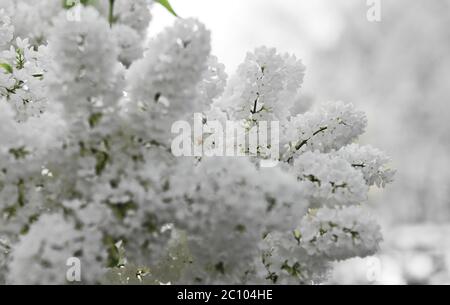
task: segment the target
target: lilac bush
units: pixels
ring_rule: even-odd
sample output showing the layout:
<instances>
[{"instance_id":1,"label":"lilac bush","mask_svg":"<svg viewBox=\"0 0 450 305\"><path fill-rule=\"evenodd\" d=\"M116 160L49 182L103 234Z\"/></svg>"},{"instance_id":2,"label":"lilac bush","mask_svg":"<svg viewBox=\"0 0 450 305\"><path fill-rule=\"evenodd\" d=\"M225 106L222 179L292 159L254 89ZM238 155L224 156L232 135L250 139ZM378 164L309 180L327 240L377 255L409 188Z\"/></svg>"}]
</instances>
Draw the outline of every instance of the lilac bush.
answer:
<instances>
[{"instance_id":1,"label":"lilac bush","mask_svg":"<svg viewBox=\"0 0 450 305\"><path fill-rule=\"evenodd\" d=\"M68 284L66 260L72 257L80 258L82 283L163 284L169 283L210 284L316 284L326 279L331 262L375 254L382 239L379 226L364 207L370 186L383 187L392 181L394 171L389 168L389 158L379 150L355 144L367 125L366 116L352 105L341 102L328 102L299 113L296 109L307 109L299 97L306 67L295 56L264 47L249 53L234 75L227 79L224 67L211 52L209 31L199 20L177 18L174 24L146 43L152 3L146 0L84 1L78 4L68 1L0 0L0 279L4 283L36 284ZM269 169L260 165L267 156L263 153L241 157L175 157L171 152L171 125L178 120L189 120L195 112L203 113L203 125L215 120L234 120L249 129L266 121L280 122L278 165Z\"/></svg>"}]
</instances>

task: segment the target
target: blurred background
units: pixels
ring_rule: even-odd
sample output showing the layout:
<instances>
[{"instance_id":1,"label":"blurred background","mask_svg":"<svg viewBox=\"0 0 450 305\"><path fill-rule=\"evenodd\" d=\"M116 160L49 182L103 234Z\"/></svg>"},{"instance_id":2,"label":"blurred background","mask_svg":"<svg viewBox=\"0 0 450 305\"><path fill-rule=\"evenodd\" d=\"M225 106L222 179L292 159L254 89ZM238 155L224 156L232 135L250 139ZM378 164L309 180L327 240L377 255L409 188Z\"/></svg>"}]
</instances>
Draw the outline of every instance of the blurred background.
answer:
<instances>
[{"instance_id":1,"label":"blurred background","mask_svg":"<svg viewBox=\"0 0 450 305\"><path fill-rule=\"evenodd\" d=\"M371 284L450 284L450 138L448 134L450 125L450 0L423 1L417 0L381 0L381 22L368 22L367 13L371 6L364 0L244 0L171 0L172 5L181 17L198 17L212 31L213 53L226 65L228 74L233 73L248 51L262 45L276 47L279 51L294 53L305 62L307 72L304 88L304 99L316 101L341 100L353 103L367 112L369 120L368 130L361 142L373 145L391 154L393 167L397 169L396 182L382 191L374 189L370 195L370 205L383 227L385 239L378 256L364 259L355 259L337 264L329 283L346 284L356 283ZM173 22L174 18L161 7L155 5L150 37Z\"/></svg>"}]
</instances>

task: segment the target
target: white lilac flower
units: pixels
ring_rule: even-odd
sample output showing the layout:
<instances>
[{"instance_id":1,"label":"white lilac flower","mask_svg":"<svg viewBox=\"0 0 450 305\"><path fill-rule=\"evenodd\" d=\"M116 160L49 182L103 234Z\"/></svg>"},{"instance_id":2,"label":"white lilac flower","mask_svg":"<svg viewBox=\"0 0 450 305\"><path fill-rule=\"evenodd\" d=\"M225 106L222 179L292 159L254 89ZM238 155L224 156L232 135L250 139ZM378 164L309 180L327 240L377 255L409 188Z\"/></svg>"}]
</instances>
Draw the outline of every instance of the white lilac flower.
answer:
<instances>
[{"instance_id":1,"label":"white lilac flower","mask_svg":"<svg viewBox=\"0 0 450 305\"><path fill-rule=\"evenodd\" d=\"M194 272L207 283L213 282L218 283L238 280L244 273L247 266L255 254L257 244L263 230L263 222L257 220L262 218L268 206L265 198L264 189L265 185L259 185L257 171L254 165L246 159L207 158L193 169L188 167L186 169L191 176L189 183L180 179L185 173L178 173L171 179L171 187L173 194L185 201L187 198L188 202L184 212L180 208L175 223L187 232L193 246L192 250L196 260ZM204 268L209 265L215 269L210 273Z\"/></svg>"},{"instance_id":2,"label":"white lilac flower","mask_svg":"<svg viewBox=\"0 0 450 305\"><path fill-rule=\"evenodd\" d=\"M192 110L191 100L196 94L195 86L199 83L204 72L207 68L206 62L210 52L210 34L203 24L194 19L185 19L177 20L173 26L168 28L149 43L148 49L143 58L137 61L131 66L128 74L129 82L129 91L132 101L144 103L151 110L157 110L163 99L167 100L166 106L185 111Z\"/></svg>"},{"instance_id":3,"label":"white lilac flower","mask_svg":"<svg viewBox=\"0 0 450 305\"><path fill-rule=\"evenodd\" d=\"M288 150L285 154L285 159L289 160L297 154L306 151L318 150L322 152L328 152L334 149L338 149L345 145L349 144L364 132L367 124L367 120L364 113L355 109L352 104L346 104L342 102L329 102L322 105L317 109L293 117L287 127L287 138L290 139L290 146Z\"/></svg>"},{"instance_id":4,"label":"white lilac flower","mask_svg":"<svg viewBox=\"0 0 450 305\"><path fill-rule=\"evenodd\" d=\"M375 185L379 187L383 187L387 184L392 182L395 174L395 171L388 167L388 163L390 162L390 158L386 154L379 150L370 146L360 146L356 144L350 144L342 148L334 153L344 159L348 162L355 168L360 170L363 174L367 184L370 186Z\"/></svg>"},{"instance_id":5,"label":"white lilac flower","mask_svg":"<svg viewBox=\"0 0 450 305\"><path fill-rule=\"evenodd\" d=\"M41 47L36 51L29 43L28 39L23 39L17 38L14 45L11 45L9 49L0 53L0 63L2 63L2 67L0 67L0 94L5 97L7 101L16 111L16 117L18 121L24 121L33 116L39 116L44 111L47 101L47 93L45 84L43 80L47 71L46 62L43 58L46 54L46 47Z\"/></svg>"},{"instance_id":6,"label":"white lilac flower","mask_svg":"<svg viewBox=\"0 0 450 305\"><path fill-rule=\"evenodd\" d=\"M183 119L187 116L192 117L192 113L202 110L198 97L197 86L200 82L207 68L207 60L210 54L210 34L203 24L194 19L178 19L172 27L167 28L149 43L148 49L143 58L135 61L131 66L127 74L129 96L131 103L131 110L135 112L137 107L146 110L145 117L141 117L138 128L154 135L153 139L161 143L171 142L171 125L177 120ZM131 121L137 121L136 117Z\"/></svg>"},{"instance_id":7,"label":"white lilac flower","mask_svg":"<svg viewBox=\"0 0 450 305\"><path fill-rule=\"evenodd\" d=\"M151 19L150 7L153 1L149 0L136 0L132 1L126 0L116 0L114 4L114 14L117 18L116 22L126 25L132 28L142 35L145 35L147 29Z\"/></svg>"},{"instance_id":8,"label":"white lilac flower","mask_svg":"<svg viewBox=\"0 0 450 305\"><path fill-rule=\"evenodd\" d=\"M140 35L135 30L130 27L122 24L118 24L113 27L112 31L115 38L117 42L119 49L119 59L121 63L128 67L137 59L143 55L143 50L142 39Z\"/></svg>"},{"instance_id":9,"label":"white lilac flower","mask_svg":"<svg viewBox=\"0 0 450 305\"><path fill-rule=\"evenodd\" d=\"M260 279L265 278L267 282L277 284L309 284L320 283L326 278L331 262L347 259L351 257L364 257L375 254L382 239L379 225L360 207L347 207L343 208L324 208L312 211L302 219L297 229L287 232L270 232L259 245L263 256L254 262L254 276Z\"/></svg>"},{"instance_id":10,"label":"white lilac flower","mask_svg":"<svg viewBox=\"0 0 450 305\"><path fill-rule=\"evenodd\" d=\"M52 59L49 84L52 88L51 93L54 98L64 104L72 116L78 111L95 107L106 107L117 102L112 99L103 98L105 94L114 95L110 92L116 92L121 95L122 91L116 84L118 78L119 66L117 61L118 55L118 49L108 23L93 7L79 7L71 9L79 9L82 22L68 20L65 12L61 13L54 21L54 26L51 31L49 41L49 47Z\"/></svg>"},{"instance_id":11,"label":"white lilac flower","mask_svg":"<svg viewBox=\"0 0 450 305\"><path fill-rule=\"evenodd\" d=\"M19 283L22 284L64 284L68 283L66 277L68 267L67 262L69 258L75 257L80 259L82 271L81 276L82 282L87 283L95 283L99 278L102 273L102 264L106 253L101 249L102 245L102 237L100 232L91 229L81 230L77 230L75 223L58 214L51 214L49 215L42 215L37 222L32 225L28 233L22 236L12 251L7 282L11 284Z\"/></svg>"},{"instance_id":12,"label":"white lilac flower","mask_svg":"<svg viewBox=\"0 0 450 305\"><path fill-rule=\"evenodd\" d=\"M36 185L40 185L44 177L41 176L42 166L46 161L50 149L60 145L58 141L60 135L64 135L64 123L59 116L47 112L38 118L31 118L24 122L17 122L15 112L4 98L0 98L0 169L0 210L2 214L0 218L0 234L8 235L14 240L13 234L17 234L29 225L30 217L39 213L42 209L43 201ZM7 217L8 213L12 217Z\"/></svg>"},{"instance_id":13,"label":"white lilac flower","mask_svg":"<svg viewBox=\"0 0 450 305\"><path fill-rule=\"evenodd\" d=\"M237 72L230 79L223 97L218 103L220 107L227 110L233 119L272 120L285 120L289 115L288 109L290 108L303 82L305 67L300 60L297 60L295 56L287 54L278 54L276 50L262 47L257 49L252 53L248 53L246 59L238 68Z\"/></svg>"},{"instance_id":14,"label":"white lilac flower","mask_svg":"<svg viewBox=\"0 0 450 305\"><path fill-rule=\"evenodd\" d=\"M135 30L139 34L140 38L145 40L146 33L150 22L152 18L151 11L150 11L153 4L153 0L135 0L131 1L127 0L114 0L112 12L113 14L111 22L113 27L120 25L125 25ZM111 8L110 6L112 2L105 0L103 1L95 1L91 3L100 13L105 19L110 19Z\"/></svg>"},{"instance_id":15,"label":"white lilac flower","mask_svg":"<svg viewBox=\"0 0 450 305\"><path fill-rule=\"evenodd\" d=\"M9 15L14 17L11 21L15 28L15 33L16 37L26 37L30 39L30 43L34 46L38 46L42 44L47 40L49 31L51 28L52 22L52 18L64 9L63 8L62 1L48 0L42 0L38 1L30 0L3 0L0 7L4 7Z\"/></svg>"},{"instance_id":16,"label":"white lilac flower","mask_svg":"<svg viewBox=\"0 0 450 305\"><path fill-rule=\"evenodd\" d=\"M261 252L261 256L256 258L253 264L253 273L250 278L251 281L257 281L261 284L316 284L324 281L330 268L328 258L320 257L309 255L305 249L299 246L298 240L292 230L288 232L272 232L266 235L260 243L259 247Z\"/></svg>"},{"instance_id":17,"label":"white lilac flower","mask_svg":"<svg viewBox=\"0 0 450 305\"><path fill-rule=\"evenodd\" d=\"M186 167L186 173L177 171L170 181L170 190L166 194L178 202L188 202L181 205L176 203L177 209L175 223L178 227L186 231L193 245L192 252L196 258L194 273L209 283L240 282L249 269L249 265L258 254L258 244L262 235L269 230L287 230L294 227L297 220L304 215L307 209L307 202L302 199L302 190L297 184L295 177L278 168L269 168L259 169L247 158L233 158L218 157L214 158L206 158L193 168ZM212 273L208 273L206 266L211 266L215 268ZM183 179L187 175L192 176L188 183ZM283 222L278 221L283 218Z\"/></svg>"},{"instance_id":18,"label":"white lilac flower","mask_svg":"<svg viewBox=\"0 0 450 305\"><path fill-rule=\"evenodd\" d=\"M15 81L12 76L9 72L4 70L4 68L0 68L0 94L2 98L6 98L8 96L10 88L13 88L15 84ZM10 66L9 63L8 66Z\"/></svg>"},{"instance_id":19,"label":"white lilac flower","mask_svg":"<svg viewBox=\"0 0 450 305\"><path fill-rule=\"evenodd\" d=\"M10 42L13 38L14 31L14 27L11 25L11 21L9 17L4 10L5 9L1 9L0 12L0 49Z\"/></svg>"},{"instance_id":20,"label":"white lilac flower","mask_svg":"<svg viewBox=\"0 0 450 305\"><path fill-rule=\"evenodd\" d=\"M208 68L203 74L201 82L198 85L199 98L202 100L200 102L204 110L208 108L209 105L224 92L225 87L227 79L227 75L225 71L225 66L218 62L218 57L211 55L208 59Z\"/></svg>"},{"instance_id":21,"label":"white lilac flower","mask_svg":"<svg viewBox=\"0 0 450 305\"><path fill-rule=\"evenodd\" d=\"M309 255L316 256L323 256L332 260L342 260L354 257L364 257L375 254L382 239L379 225L363 208L356 206L351 207L323 208L311 212L303 218L295 232L299 241L299 245L307 251Z\"/></svg>"},{"instance_id":22,"label":"white lilac flower","mask_svg":"<svg viewBox=\"0 0 450 305\"><path fill-rule=\"evenodd\" d=\"M305 193L309 195L311 200L316 204L332 206L337 205L346 205L359 204L367 200L368 187L361 172L351 166L345 159L328 154L322 154L318 152L306 152L294 160L294 164L292 169L299 181L305 189Z\"/></svg>"}]
</instances>

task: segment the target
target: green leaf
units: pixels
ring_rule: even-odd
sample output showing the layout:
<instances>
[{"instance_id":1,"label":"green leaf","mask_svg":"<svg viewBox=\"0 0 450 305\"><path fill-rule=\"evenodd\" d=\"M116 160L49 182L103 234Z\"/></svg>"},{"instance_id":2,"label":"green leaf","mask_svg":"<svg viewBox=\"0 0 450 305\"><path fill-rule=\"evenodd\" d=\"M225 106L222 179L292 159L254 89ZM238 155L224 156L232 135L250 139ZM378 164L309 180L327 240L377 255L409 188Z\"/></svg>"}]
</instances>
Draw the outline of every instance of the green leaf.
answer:
<instances>
[{"instance_id":1,"label":"green leaf","mask_svg":"<svg viewBox=\"0 0 450 305\"><path fill-rule=\"evenodd\" d=\"M97 177L98 176L100 176L105 168L109 160L109 156L108 153L101 151L97 151L95 152L96 164L95 169Z\"/></svg>"},{"instance_id":2,"label":"green leaf","mask_svg":"<svg viewBox=\"0 0 450 305\"><path fill-rule=\"evenodd\" d=\"M114 6L115 0L109 0L109 13L108 20L111 28L113 24L114 23L116 18L114 16Z\"/></svg>"},{"instance_id":3,"label":"green leaf","mask_svg":"<svg viewBox=\"0 0 450 305\"><path fill-rule=\"evenodd\" d=\"M7 72L11 74L13 73L13 67L10 65L6 63L0 63L0 68L2 68Z\"/></svg>"},{"instance_id":4,"label":"green leaf","mask_svg":"<svg viewBox=\"0 0 450 305\"><path fill-rule=\"evenodd\" d=\"M76 0L62 0L62 5L64 9L70 9L72 8L79 3L85 6L91 5L95 5L95 2L98 0L80 0L79 2Z\"/></svg>"},{"instance_id":5,"label":"green leaf","mask_svg":"<svg viewBox=\"0 0 450 305\"><path fill-rule=\"evenodd\" d=\"M178 17L178 16L174 10L169 2L169 0L156 0L156 2L157 2L167 9L167 10L175 16Z\"/></svg>"},{"instance_id":6,"label":"green leaf","mask_svg":"<svg viewBox=\"0 0 450 305\"><path fill-rule=\"evenodd\" d=\"M91 114L91 115L88 120L89 122L90 127L93 128L98 125L98 124L103 116L103 114L99 112L100 113L95 113Z\"/></svg>"},{"instance_id":7,"label":"green leaf","mask_svg":"<svg viewBox=\"0 0 450 305\"><path fill-rule=\"evenodd\" d=\"M16 160L18 160L26 158L30 153L26 148L25 146L21 146L23 147L15 148L11 148L8 152L14 156Z\"/></svg>"}]
</instances>

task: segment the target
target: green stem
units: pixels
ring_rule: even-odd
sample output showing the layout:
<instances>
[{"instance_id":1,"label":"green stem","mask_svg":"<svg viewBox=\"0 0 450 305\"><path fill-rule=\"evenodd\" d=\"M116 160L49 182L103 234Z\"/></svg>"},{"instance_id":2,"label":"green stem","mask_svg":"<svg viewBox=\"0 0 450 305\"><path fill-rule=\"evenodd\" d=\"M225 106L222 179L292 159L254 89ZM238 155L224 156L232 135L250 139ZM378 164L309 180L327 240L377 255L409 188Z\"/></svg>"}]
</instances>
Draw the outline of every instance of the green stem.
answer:
<instances>
[{"instance_id":1,"label":"green stem","mask_svg":"<svg viewBox=\"0 0 450 305\"><path fill-rule=\"evenodd\" d=\"M109 16L108 20L111 28L114 22L114 4L115 0L109 0Z\"/></svg>"}]
</instances>

